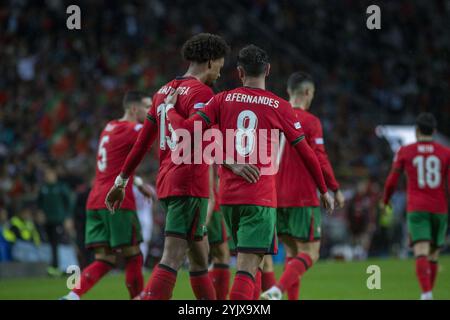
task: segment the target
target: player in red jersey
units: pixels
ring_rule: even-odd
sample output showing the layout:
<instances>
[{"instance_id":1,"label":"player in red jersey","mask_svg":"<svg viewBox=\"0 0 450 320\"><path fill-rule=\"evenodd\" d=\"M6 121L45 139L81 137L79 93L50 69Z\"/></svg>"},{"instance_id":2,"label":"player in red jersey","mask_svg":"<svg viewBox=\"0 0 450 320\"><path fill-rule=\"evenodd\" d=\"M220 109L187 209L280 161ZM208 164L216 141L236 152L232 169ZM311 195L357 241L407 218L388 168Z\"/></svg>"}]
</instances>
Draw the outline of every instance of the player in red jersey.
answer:
<instances>
[{"instance_id":1,"label":"player in red jersey","mask_svg":"<svg viewBox=\"0 0 450 320\"><path fill-rule=\"evenodd\" d=\"M186 129L190 132L194 132L194 125L201 128L196 130L218 124L220 131L227 141L226 156L247 161L253 161L262 173L257 183L249 183L237 177L226 169L222 170L220 178L220 196L222 208L228 227L231 232L232 242L237 252L237 271L230 295L230 300L254 300L255 280L257 270L265 254L273 254L277 252L277 244L275 226L277 201L276 196L274 163L272 156L276 154L276 148L272 143L275 139L272 133L281 130L286 135L287 139L297 150L312 174L321 193L321 198L326 208L332 210L334 204L328 192L317 158L305 140L301 126L288 102L265 89L265 78L269 75L270 66L267 52L253 45L249 45L240 50L238 57L238 71L244 87L220 93L210 100L204 109L188 119L184 119L173 107L178 91L167 99L166 111L174 129ZM269 159L263 157L260 151L262 148Z\"/></svg>"},{"instance_id":2,"label":"player in red jersey","mask_svg":"<svg viewBox=\"0 0 450 320\"><path fill-rule=\"evenodd\" d=\"M288 300L298 300L301 276L319 259L321 228L321 217L320 204L314 179L310 174L295 149L285 143L286 138L282 137L279 158L280 167L277 176L277 194L278 198L277 221L277 231L286 249L286 259L285 270L278 283L274 285L262 294L262 299L281 299L283 292L287 292ZM327 185L334 193L336 207L341 208L344 204L344 198L336 180L325 150L322 128L319 118L308 112L314 97L315 87L313 79L309 74L302 72L295 72L288 78L287 90L294 112L302 124L306 140L314 151L319 161ZM264 276L272 279L275 277L269 277L265 271Z\"/></svg>"},{"instance_id":3,"label":"player in red jersey","mask_svg":"<svg viewBox=\"0 0 450 320\"><path fill-rule=\"evenodd\" d=\"M160 165L157 180L157 194L166 211L165 240L162 259L155 269L142 295L142 299L166 300L171 298L178 271L187 256L190 263L190 280L196 299L215 299L216 295L211 281L208 275L208 244L205 236L206 230L205 221L209 194L208 169L207 164L185 164L177 165L172 161L173 151L177 150L177 139L164 111L164 99L173 88L180 88L180 98L176 108L185 118L204 107L205 103L213 97L213 90L209 87L219 76L224 63L224 58L229 49L225 41L217 35L203 33L194 36L185 42L182 49L182 55L190 64L184 76L176 78L160 88L153 98L153 105L147 116L143 130L123 166L121 172L107 196L106 203L112 211L121 205L125 186L130 175L143 158L145 151L159 134L159 151ZM247 176L248 167L236 166L232 168L236 174Z\"/></svg>"},{"instance_id":4,"label":"player in red jersey","mask_svg":"<svg viewBox=\"0 0 450 320\"><path fill-rule=\"evenodd\" d=\"M136 207L131 182L124 192L125 196L121 210L113 215L106 208L104 200L115 178L119 173L123 162L127 156L137 138L148 111L148 106L145 102L146 97L142 93L136 92L129 92L125 95L123 104L126 114L120 119L110 121L100 135L99 142L96 171L94 183L86 204L86 246L95 249L95 261L83 270L78 288L72 290L62 299L77 300L88 291L108 272L113 268L116 262L116 252L120 252L125 258L126 262L125 271L126 275L125 280L131 298L138 296L143 289L143 280L142 269L143 261L139 245L142 240L141 228L136 213ZM145 196L150 197L151 193L141 185L136 185ZM132 174L129 179L133 180Z\"/></svg>"},{"instance_id":5,"label":"player in red jersey","mask_svg":"<svg viewBox=\"0 0 450 320\"><path fill-rule=\"evenodd\" d=\"M433 299L432 292L436 279L440 246L444 246L448 223L448 194L446 188L446 182L448 187L450 180L450 149L443 146L433 141L433 134L436 130L437 124L435 117L429 113L423 113L418 116L416 123L416 132L417 142L400 148L396 154L392 168L385 185L383 204L387 207L401 173L405 171L407 178L407 221L409 234L416 261L416 274L422 291L421 300L429 300Z\"/></svg>"}]
</instances>

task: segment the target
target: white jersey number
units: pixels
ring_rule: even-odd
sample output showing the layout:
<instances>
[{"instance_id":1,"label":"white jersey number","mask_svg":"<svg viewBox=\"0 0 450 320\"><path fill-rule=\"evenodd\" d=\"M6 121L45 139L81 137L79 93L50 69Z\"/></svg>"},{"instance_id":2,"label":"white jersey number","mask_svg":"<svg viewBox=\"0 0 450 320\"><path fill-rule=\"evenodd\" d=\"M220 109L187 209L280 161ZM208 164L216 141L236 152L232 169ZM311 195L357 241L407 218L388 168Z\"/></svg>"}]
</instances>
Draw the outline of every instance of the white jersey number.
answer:
<instances>
[{"instance_id":1,"label":"white jersey number","mask_svg":"<svg viewBox=\"0 0 450 320\"><path fill-rule=\"evenodd\" d=\"M441 173L440 175L441 164L440 160L436 156L432 155L427 157L423 156L416 156L413 160L413 164L417 169L417 175L418 185L421 190L427 186L430 188L437 188L441 183Z\"/></svg>"},{"instance_id":2,"label":"white jersey number","mask_svg":"<svg viewBox=\"0 0 450 320\"><path fill-rule=\"evenodd\" d=\"M166 136L166 117L165 106L166 105L162 104L158 106L157 111L160 117L160 149L162 150L166 150L166 143L172 151L175 150L177 143L177 136L170 123L169 122L167 128L170 134L170 136Z\"/></svg>"},{"instance_id":3,"label":"white jersey number","mask_svg":"<svg viewBox=\"0 0 450 320\"><path fill-rule=\"evenodd\" d=\"M99 160L98 158L97 165L98 169L100 172L104 172L106 170L107 166L107 152L105 146L105 144L109 142L109 139L110 137L106 135L107 136L103 136L100 142L99 148L98 150L98 154Z\"/></svg>"},{"instance_id":4,"label":"white jersey number","mask_svg":"<svg viewBox=\"0 0 450 320\"><path fill-rule=\"evenodd\" d=\"M245 157L252 153L254 149L256 136L256 129L258 121L257 117L255 113L249 110L244 110L238 115L237 122L237 127L236 140L235 147L238 154Z\"/></svg>"}]
</instances>

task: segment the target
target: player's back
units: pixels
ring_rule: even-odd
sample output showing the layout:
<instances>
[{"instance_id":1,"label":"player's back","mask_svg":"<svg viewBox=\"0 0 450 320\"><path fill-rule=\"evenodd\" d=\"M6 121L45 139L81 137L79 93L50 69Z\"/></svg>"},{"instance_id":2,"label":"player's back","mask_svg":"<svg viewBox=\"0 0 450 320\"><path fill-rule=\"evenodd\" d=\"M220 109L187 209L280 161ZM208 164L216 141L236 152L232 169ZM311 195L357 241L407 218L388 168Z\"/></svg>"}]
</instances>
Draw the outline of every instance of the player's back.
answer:
<instances>
[{"instance_id":1,"label":"player's back","mask_svg":"<svg viewBox=\"0 0 450 320\"><path fill-rule=\"evenodd\" d=\"M261 176L258 182L253 184L248 183L240 177L234 174L229 170L222 170L220 189L221 204L247 204L276 207L275 175L277 170L275 162L278 149L279 134L287 129L291 143L294 135L301 139L302 131L295 132L302 127L293 114L289 103L271 92L263 89L246 87L241 87L233 90L220 93L213 99L219 104L215 121L219 126L224 138L225 151L228 156L233 156L235 160L242 161L256 165L261 170ZM230 140L231 130L236 132Z\"/></svg>"},{"instance_id":2,"label":"player's back","mask_svg":"<svg viewBox=\"0 0 450 320\"><path fill-rule=\"evenodd\" d=\"M170 196L188 196L208 198L209 194L208 183L209 183L208 166L205 164L194 164L193 158L194 154L192 154L191 164L184 163L180 164L176 164L172 159L172 151L176 149L177 144L173 134L173 130L164 112L160 112L161 107L166 97L172 89L179 89L180 93L175 108L180 115L187 118L198 110L204 107L205 103L213 97L213 90L205 84L193 77L178 77L159 89L153 98L153 106L150 111L150 116L157 121L159 133L159 152L160 164L156 186L157 188L158 198L166 198ZM196 150L198 153L202 150Z\"/></svg>"},{"instance_id":3,"label":"player's back","mask_svg":"<svg viewBox=\"0 0 450 320\"><path fill-rule=\"evenodd\" d=\"M295 149L287 143L284 137L281 140L280 149L279 168L276 179L277 181L277 191L278 207L283 208L292 207L319 206L320 204L318 197L316 184L314 180L301 157ZM320 120L312 114L299 108L292 108L301 124L305 134L305 138L310 146L314 143L324 143L321 141L312 141L316 138L315 131L320 124Z\"/></svg>"},{"instance_id":4,"label":"player's back","mask_svg":"<svg viewBox=\"0 0 450 320\"><path fill-rule=\"evenodd\" d=\"M396 160L404 170L407 177L408 211L429 211L435 213L447 213L447 197L446 184L448 179L450 163L450 149L447 148L433 141L419 141L414 143L400 148L396 156Z\"/></svg>"},{"instance_id":5,"label":"player's back","mask_svg":"<svg viewBox=\"0 0 450 320\"><path fill-rule=\"evenodd\" d=\"M142 125L134 122L117 120L113 120L108 123L101 133L98 146L96 166L96 172L93 187L89 196L87 204L87 209L96 209L105 208L104 200L109 189L114 183L115 177L120 173L122 165L136 140ZM131 187L133 182L133 178L131 175L126 191L126 195L122 207L124 209L134 209L135 206L131 191Z\"/></svg>"}]
</instances>

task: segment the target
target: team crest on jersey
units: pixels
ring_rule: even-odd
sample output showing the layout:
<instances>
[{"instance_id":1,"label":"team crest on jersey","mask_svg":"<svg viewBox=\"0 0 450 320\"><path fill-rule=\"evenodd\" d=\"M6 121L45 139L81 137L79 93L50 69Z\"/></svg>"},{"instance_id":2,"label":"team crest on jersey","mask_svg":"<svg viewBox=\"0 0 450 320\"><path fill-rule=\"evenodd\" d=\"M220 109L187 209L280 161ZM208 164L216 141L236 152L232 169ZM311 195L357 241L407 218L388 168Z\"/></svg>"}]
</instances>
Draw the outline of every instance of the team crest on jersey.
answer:
<instances>
[{"instance_id":1,"label":"team crest on jersey","mask_svg":"<svg viewBox=\"0 0 450 320\"><path fill-rule=\"evenodd\" d=\"M143 126L142 124L138 124L136 125L135 125L134 129L135 131L139 131Z\"/></svg>"},{"instance_id":2,"label":"team crest on jersey","mask_svg":"<svg viewBox=\"0 0 450 320\"><path fill-rule=\"evenodd\" d=\"M295 122L294 125L295 129L300 129L301 127L301 126L300 122Z\"/></svg>"}]
</instances>

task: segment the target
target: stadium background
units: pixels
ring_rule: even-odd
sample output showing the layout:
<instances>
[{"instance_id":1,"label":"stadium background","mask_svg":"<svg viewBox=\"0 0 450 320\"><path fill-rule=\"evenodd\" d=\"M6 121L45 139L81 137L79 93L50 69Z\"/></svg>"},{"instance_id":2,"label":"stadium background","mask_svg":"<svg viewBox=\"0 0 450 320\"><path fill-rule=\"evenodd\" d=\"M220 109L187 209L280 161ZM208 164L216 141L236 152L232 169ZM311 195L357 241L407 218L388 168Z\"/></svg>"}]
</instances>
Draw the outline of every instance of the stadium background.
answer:
<instances>
[{"instance_id":1,"label":"stadium background","mask_svg":"<svg viewBox=\"0 0 450 320\"><path fill-rule=\"evenodd\" d=\"M450 5L448 1L312 1L277 1L273 0L213 1L152 0L148 1L42 1L10 0L0 4L0 155L0 225L4 228L13 216L29 215L45 245L45 216L39 210L35 199L43 183L45 167L55 169L61 181L70 187L73 203L69 215L73 217L78 235L82 233L84 203L94 171L98 135L108 121L121 116L121 100L127 89L139 89L152 95L158 87L186 70L179 53L182 42L199 31L223 35L232 48L215 92L240 85L235 70L235 57L239 48L251 42L266 49L271 57L272 69L267 88L286 98L286 80L293 71L305 70L315 77L317 88L311 111L323 121L326 145L332 165L348 199L346 207L324 220L322 258L365 259L365 253L357 245L361 242L367 246L369 256L408 257L405 218L405 194L401 187L394 197L394 216L392 221L380 221L377 206L393 155L388 143L375 135L375 127L381 124L413 124L415 116L422 111L430 111L438 117L440 133L448 137L450 133L450 97L449 38ZM82 30L67 30L66 25L66 6L77 3L81 8ZM372 4L381 6L381 30L367 30L366 25L366 7ZM162 244L161 232L164 216L160 209L155 215L155 228L151 251L157 260ZM154 181L158 163L154 152L147 157L139 171L147 180ZM79 236L71 240L70 224L61 243L69 247L82 242ZM2 239L1 259L5 262L11 259L11 244ZM84 265L90 258L86 252L79 251L80 264ZM355 225L364 227L356 235Z\"/></svg>"}]
</instances>

